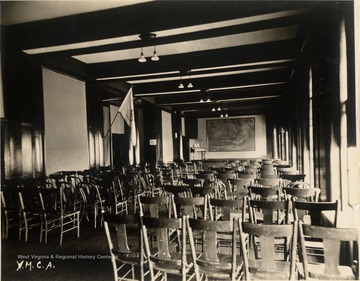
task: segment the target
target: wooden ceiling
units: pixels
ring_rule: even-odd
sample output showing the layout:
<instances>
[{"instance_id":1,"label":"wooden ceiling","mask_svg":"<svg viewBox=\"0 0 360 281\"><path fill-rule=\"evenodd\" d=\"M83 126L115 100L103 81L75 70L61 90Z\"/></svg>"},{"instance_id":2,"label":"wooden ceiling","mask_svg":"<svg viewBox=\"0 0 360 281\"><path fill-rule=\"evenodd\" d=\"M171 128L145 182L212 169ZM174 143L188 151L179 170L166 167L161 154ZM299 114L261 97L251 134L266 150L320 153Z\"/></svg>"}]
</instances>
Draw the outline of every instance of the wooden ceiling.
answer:
<instances>
[{"instance_id":1,"label":"wooden ceiling","mask_svg":"<svg viewBox=\"0 0 360 281\"><path fill-rule=\"evenodd\" d=\"M265 113L272 109L274 105L290 97L289 86L299 64L317 11L333 3L313 1L179 1L75 1L71 7L63 1L18 2L27 4L11 6L10 2L2 2L2 49L6 52L22 52L36 60L44 66L89 82L103 84L110 92L106 98L116 103L123 98L128 88L132 85L135 97L158 105L168 110L177 111L189 116L204 117L213 117L221 114L236 115L244 114ZM142 49L147 61L142 64L138 60ZM155 48L159 61L150 60ZM184 85L183 89L178 88L180 83ZM193 88L187 87L191 81ZM4 16L6 10L8 17Z\"/></svg>"}]
</instances>

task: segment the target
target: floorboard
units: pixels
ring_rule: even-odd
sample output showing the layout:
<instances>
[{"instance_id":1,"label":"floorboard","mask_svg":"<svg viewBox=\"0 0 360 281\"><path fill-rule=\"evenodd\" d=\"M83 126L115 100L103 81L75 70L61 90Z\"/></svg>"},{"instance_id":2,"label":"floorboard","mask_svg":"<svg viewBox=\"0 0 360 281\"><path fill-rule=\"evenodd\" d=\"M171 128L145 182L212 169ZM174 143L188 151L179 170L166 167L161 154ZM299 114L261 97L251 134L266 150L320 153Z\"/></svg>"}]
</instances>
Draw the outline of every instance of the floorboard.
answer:
<instances>
[{"instance_id":1,"label":"floorboard","mask_svg":"<svg viewBox=\"0 0 360 281\"><path fill-rule=\"evenodd\" d=\"M28 242L18 240L16 229L10 230L8 240L1 240L1 281L21 281L25 280L30 281L35 280L40 281L44 280L49 281L55 280L60 281L82 281L113 280L113 273L104 228L98 228L94 229L90 223L84 222L81 226L80 238L77 238L75 232L71 232L64 234L63 245L59 246L59 231L55 230L49 234L48 240L48 244L39 243L39 229L30 230Z\"/></svg>"}]
</instances>

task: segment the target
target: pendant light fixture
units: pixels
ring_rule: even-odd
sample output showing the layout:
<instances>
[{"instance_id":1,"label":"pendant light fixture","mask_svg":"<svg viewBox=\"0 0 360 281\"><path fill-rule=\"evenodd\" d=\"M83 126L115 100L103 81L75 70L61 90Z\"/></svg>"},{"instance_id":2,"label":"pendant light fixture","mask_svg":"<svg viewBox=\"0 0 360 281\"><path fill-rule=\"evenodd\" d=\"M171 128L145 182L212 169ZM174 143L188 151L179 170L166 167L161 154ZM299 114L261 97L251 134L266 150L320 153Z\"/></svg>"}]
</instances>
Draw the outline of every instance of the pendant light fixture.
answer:
<instances>
[{"instance_id":1,"label":"pendant light fixture","mask_svg":"<svg viewBox=\"0 0 360 281\"><path fill-rule=\"evenodd\" d=\"M147 60L144 55L143 52L143 47L141 47L141 53L139 58L138 61L142 63L146 62Z\"/></svg>"},{"instance_id":2,"label":"pendant light fixture","mask_svg":"<svg viewBox=\"0 0 360 281\"><path fill-rule=\"evenodd\" d=\"M143 45L151 45L152 41L156 38L156 34L154 33L143 33L145 34L140 34L139 36L142 42L141 51L140 57L139 57L138 61L142 63L146 62L147 60L144 54L143 49ZM159 57L157 54L156 50L156 46L154 43L154 49L153 54L151 58L152 61L159 61L160 58Z\"/></svg>"},{"instance_id":3,"label":"pendant light fixture","mask_svg":"<svg viewBox=\"0 0 360 281\"><path fill-rule=\"evenodd\" d=\"M154 44L154 52L152 57L151 58L152 61L159 61L160 58L159 57L156 52L156 47Z\"/></svg>"},{"instance_id":4,"label":"pendant light fixture","mask_svg":"<svg viewBox=\"0 0 360 281\"><path fill-rule=\"evenodd\" d=\"M191 81L190 82L191 76L191 70L188 70L187 72L189 81L190 81L187 86L187 88L193 88L193 85Z\"/></svg>"},{"instance_id":5,"label":"pendant light fixture","mask_svg":"<svg viewBox=\"0 0 360 281\"><path fill-rule=\"evenodd\" d=\"M178 87L179 89L183 89L184 88L184 84L182 82L182 76L180 71L180 83Z\"/></svg>"}]
</instances>

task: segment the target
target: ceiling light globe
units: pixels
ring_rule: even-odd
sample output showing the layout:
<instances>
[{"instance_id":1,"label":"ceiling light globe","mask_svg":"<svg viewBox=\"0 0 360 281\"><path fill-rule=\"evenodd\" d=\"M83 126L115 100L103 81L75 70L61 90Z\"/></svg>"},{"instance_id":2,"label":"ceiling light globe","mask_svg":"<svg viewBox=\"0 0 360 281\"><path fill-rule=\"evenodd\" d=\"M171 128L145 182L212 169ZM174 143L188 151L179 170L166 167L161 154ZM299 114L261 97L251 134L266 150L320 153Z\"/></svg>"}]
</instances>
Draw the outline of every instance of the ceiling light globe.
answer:
<instances>
[{"instance_id":1,"label":"ceiling light globe","mask_svg":"<svg viewBox=\"0 0 360 281\"><path fill-rule=\"evenodd\" d=\"M153 55L151 58L152 61L159 61L160 58L159 57L155 51Z\"/></svg>"},{"instance_id":2,"label":"ceiling light globe","mask_svg":"<svg viewBox=\"0 0 360 281\"><path fill-rule=\"evenodd\" d=\"M147 61L144 55L142 53L138 60L140 63L143 63Z\"/></svg>"}]
</instances>

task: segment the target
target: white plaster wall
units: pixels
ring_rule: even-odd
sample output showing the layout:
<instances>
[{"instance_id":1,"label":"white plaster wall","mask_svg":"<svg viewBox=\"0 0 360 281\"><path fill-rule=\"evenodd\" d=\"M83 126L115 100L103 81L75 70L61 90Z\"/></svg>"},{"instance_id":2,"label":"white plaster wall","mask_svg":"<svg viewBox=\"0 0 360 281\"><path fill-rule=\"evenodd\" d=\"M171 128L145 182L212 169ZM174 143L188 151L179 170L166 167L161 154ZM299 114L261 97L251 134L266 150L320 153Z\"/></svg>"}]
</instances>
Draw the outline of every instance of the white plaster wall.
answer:
<instances>
[{"instance_id":1,"label":"white plaster wall","mask_svg":"<svg viewBox=\"0 0 360 281\"><path fill-rule=\"evenodd\" d=\"M46 174L48 175L57 171L74 170L81 170L89 168L89 156L86 106L85 83L81 81L60 74L47 69L43 69L44 114L45 128L45 152Z\"/></svg>"}]
</instances>

